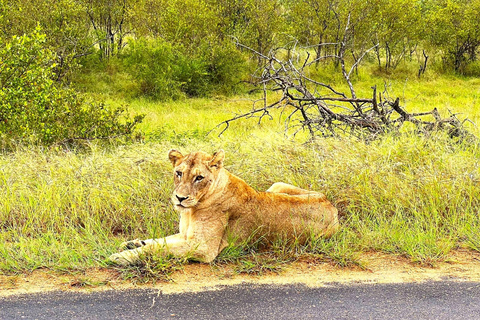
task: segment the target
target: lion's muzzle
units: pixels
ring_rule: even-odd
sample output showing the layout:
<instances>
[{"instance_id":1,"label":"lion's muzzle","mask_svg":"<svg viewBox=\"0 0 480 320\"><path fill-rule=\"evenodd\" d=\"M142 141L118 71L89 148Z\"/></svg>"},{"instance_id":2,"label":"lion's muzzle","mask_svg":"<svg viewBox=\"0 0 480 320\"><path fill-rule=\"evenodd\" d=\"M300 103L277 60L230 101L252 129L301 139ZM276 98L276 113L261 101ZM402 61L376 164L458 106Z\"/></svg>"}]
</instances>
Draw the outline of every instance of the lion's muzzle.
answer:
<instances>
[{"instance_id":1,"label":"lion's muzzle","mask_svg":"<svg viewBox=\"0 0 480 320\"><path fill-rule=\"evenodd\" d=\"M177 207L182 208L186 208L195 206L197 203L197 202L192 196L186 195L188 196L181 195L174 193L174 194L171 199L172 199L173 204Z\"/></svg>"}]
</instances>

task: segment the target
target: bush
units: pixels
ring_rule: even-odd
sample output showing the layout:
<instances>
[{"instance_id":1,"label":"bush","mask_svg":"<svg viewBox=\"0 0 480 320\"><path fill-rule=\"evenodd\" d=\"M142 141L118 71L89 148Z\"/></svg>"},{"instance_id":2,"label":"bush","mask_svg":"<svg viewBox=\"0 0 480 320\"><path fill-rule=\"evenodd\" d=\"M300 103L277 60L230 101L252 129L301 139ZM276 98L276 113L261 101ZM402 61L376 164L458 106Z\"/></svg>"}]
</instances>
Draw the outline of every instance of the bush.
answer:
<instances>
[{"instance_id":1,"label":"bush","mask_svg":"<svg viewBox=\"0 0 480 320\"><path fill-rule=\"evenodd\" d=\"M480 75L480 61L475 61L471 62L465 66L464 70L463 75L468 76L475 77L479 77Z\"/></svg>"},{"instance_id":2,"label":"bush","mask_svg":"<svg viewBox=\"0 0 480 320\"><path fill-rule=\"evenodd\" d=\"M9 41L0 41L0 139L3 149L10 149L19 143L50 145L56 144L65 145L77 145L89 140L125 137L132 137L137 124L142 121L143 116L129 117L127 110L120 108L110 109L102 103L91 101L71 89L64 87L54 81L55 55L45 46L45 37L38 29L29 35L15 36Z\"/></svg>"},{"instance_id":3,"label":"bush","mask_svg":"<svg viewBox=\"0 0 480 320\"><path fill-rule=\"evenodd\" d=\"M247 73L247 65L246 61L237 49L230 43L214 45L206 45L195 52L186 52L182 49L162 40L138 39L129 43L129 48L123 53L122 57L126 71L138 82L140 89L140 94L159 100L174 100L184 97L198 97L234 93L243 76Z\"/></svg>"},{"instance_id":4,"label":"bush","mask_svg":"<svg viewBox=\"0 0 480 320\"><path fill-rule=\"evenodd\" d=\"M204 56L208 57L208 63L207 67L208 73L208 77L211 88L210 93L217 91L223 94L229 94L238 93L243 89L240 84L251 75L254 71L245 58L236 47L234 43L230 41L225 41L224 43L220 43L211 47L208 46L202 50L204 52Z\"/></svg>"},{"instance_id":5,"label":"bush","mask_svg":"<svg viewBox=\"0 0 480 320\"><path fill-rule=\"evenodd\" d=\"M160 100L178 99L183 96L180 88L180 84L175 78L172 66L174 59L175 61L174 51L171 45L165 42L159 41L149 41L142 39L143 40L131 41L127 50L122 56L127 72L131 74L133 78L138 81L140 89L140 94L145 95Z\"/></svg>"}]
</instances>

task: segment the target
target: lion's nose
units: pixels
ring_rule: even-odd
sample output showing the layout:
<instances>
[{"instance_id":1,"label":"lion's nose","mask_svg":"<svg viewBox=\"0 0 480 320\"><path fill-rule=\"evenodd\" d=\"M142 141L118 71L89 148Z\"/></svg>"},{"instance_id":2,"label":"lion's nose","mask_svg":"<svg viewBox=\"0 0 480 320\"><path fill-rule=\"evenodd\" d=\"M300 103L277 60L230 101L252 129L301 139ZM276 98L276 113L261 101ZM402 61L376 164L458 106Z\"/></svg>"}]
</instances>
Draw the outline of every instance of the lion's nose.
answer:
<instances>
[{"instance_id":1,"label":"lion's nose","mask_svg":"<svg viewBox=\"0 0 480 320\"><path fill-rule=\"evenodd\" d=\"M180 203L185 200L188 199L188 195L187 197L183 197L176 195L177 198L179 202Z\"/></svg>"}]
</instances>

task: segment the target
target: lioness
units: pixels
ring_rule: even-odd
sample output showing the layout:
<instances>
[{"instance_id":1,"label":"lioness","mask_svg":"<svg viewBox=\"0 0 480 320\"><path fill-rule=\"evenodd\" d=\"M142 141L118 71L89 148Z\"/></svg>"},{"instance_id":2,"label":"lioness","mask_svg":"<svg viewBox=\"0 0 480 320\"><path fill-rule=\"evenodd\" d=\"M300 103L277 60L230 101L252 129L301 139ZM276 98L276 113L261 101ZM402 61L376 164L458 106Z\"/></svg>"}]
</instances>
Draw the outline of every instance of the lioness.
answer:
<instances>
[{"instance_id":1,"label":"lioness","mask_svg":"<svg viewBox=\"0 0 480 320\"><path fill-rule=\"evenodd\" d=\"M134 240L121 244L125 248L130 249L111 255L110 260L118 264L133 264L139 261L145 252L157 252L170 253L176 256L187 256L199 261L209 263L227 246L229 236L239 242L246 241L253 233L269 239L276 237L283 237L287 239L305 240L311 234L330 236L338 229L338 217L337 210L321 193L302 189L285 183L275 183L265 192L258 192L241 179L227 171L223 166L225 152L221 150L212 155L201 152L194 152L184 156L179 151L171 150L168 156L174 167L174 182L175 188L171 199L176 209L180 214L180 222L179 233L160 239Z\"/></svg>"}]
</instances>

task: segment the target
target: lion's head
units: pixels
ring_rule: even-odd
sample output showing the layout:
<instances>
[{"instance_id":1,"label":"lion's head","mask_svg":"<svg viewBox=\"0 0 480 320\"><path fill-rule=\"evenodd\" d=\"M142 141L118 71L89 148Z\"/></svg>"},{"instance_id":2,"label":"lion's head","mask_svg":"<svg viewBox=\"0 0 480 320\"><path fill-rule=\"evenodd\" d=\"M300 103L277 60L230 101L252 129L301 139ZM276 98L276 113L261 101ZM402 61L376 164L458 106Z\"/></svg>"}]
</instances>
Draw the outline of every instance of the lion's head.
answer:
<instances>
[{"instance_id":1,"label":"lion's head","mask_svg":"<svg viewBox=\"0 0 480 320\"><path fill-rule=\"evenodd\" d=\"M189 208L194 207L204 199L209 194L214 191L219 172L222 167L224 158L224 151L220 150L212 155L207 154L203 152L196 152L183 156L178 150L171 150L169 153L169 158L173 165L174 169L174 184L175 188L171 199L174 205L178 208Z\"/></svg>"}]
</instances>

